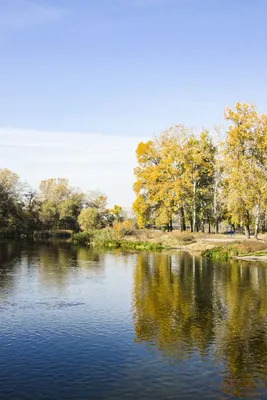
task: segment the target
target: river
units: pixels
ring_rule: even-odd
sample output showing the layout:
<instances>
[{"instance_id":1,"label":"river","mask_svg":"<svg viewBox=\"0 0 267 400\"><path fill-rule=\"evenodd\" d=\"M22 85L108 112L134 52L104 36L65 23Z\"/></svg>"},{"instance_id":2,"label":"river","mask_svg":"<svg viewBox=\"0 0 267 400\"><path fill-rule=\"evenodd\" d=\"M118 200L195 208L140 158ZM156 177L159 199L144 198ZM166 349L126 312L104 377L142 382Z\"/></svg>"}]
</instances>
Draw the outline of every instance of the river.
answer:
<instances>
[{"instance_id":1,"label":"river","mask_svg":"<svg viewBox=\"0 0 267 400\"><path fill-rule=\"evenodd\" d=\"M234 398L267 399L267 265L247 262L216 263L184 252L169 253L131 252L95 250L62 242L30 242L0 242L0 400L56 400L63 399L82 400L95 399L230 399Z\"/></svg>"}]
</instances>

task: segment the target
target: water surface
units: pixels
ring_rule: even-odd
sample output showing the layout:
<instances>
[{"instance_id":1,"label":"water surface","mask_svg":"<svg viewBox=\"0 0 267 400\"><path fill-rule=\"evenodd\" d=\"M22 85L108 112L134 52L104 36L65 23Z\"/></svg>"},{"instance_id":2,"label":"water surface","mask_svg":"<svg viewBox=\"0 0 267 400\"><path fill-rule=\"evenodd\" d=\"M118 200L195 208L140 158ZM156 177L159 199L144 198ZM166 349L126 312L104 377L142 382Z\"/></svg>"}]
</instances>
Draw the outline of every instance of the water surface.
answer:
<instances>
[{"instance_id":1,"label":"water surface","mask_svg":"<svg viewBox=\"0 0 267 400\"><path fill-rule=\"evenodd\" d=\"M215 263L183 253L110 252L98 251L65 243L44 243L2 242L0 246L0 400L117 399L229 399L234 398L267 399L267 270L264 264L238 262L225 264Z\"/></svg>"}]
</instances>

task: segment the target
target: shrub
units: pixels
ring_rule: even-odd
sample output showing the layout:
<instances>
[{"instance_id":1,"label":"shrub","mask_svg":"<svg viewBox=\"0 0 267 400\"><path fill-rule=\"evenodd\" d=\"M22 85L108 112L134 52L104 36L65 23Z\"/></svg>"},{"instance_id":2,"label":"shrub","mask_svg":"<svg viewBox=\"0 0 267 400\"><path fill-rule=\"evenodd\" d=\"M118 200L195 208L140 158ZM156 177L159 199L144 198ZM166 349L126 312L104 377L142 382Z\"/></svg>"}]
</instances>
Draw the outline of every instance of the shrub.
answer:
<instances>
[{"instance_id":1,"label":"shrub","mask_svg":"<svg viewBox=\"0 0 267 400\"><path fill-rule=\"evenodd\" d=\"M101 242L111 241L116 239L116 235L115 231L111 228L104 228L104 229L92 231L93 238L92 239L93 243L103 243Z\"/></svg>"},{"instance_id":2,"label":"shrub","mask_svg":"<svg viewBox=\"0 0 267 400\"><path fill-rule=\"evenodd\" d=\"M75 244L89 244L91 241L93 237L93 233L91 232L80 232L72 235L72 239Z\"/></svg>"},{"instance_id":3,"label":"shrub","mask_svg":"<svg viewBox=\"0 0 267 400\"><path fill-rule=\"evenodd\" d=\"M146 242L134 241L118 240L114 239L116 240L105 241L101 242L100 241L96 242L96 241L93 242L93 246L97 247L114 248L119 248L131 250L160 250L164 249L164 246L160 243L156 243Z\"/></svg>"},{"instance_id":4,"label":"shrub","mask_svg":"<svg viewBox=\"0 0 267 400\"><path fill-rule=\"evenodd\" d=\"M124 236L133 234L136 227L136 222L132 219L126 219L125 221L121 222L115 222L113 225L114 232L117 239L121 239Z\"/></svg>"}]
</instances>

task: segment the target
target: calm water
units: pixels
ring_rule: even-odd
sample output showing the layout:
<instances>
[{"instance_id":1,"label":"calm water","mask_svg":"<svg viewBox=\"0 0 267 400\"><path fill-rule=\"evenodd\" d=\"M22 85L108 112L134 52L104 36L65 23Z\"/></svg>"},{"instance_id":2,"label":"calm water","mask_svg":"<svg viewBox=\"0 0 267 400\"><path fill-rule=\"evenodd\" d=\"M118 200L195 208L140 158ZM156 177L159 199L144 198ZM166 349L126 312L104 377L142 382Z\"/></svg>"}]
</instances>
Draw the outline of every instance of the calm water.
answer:
<instances>
[{"instance_id":1,"label":"calm water","mask_svg":"<svg viewBox=\"0 0 267 400\"><path fill-rule=\"evenodd\" d=\"M67 244L39 243L32 244L8 242L0 244L0 400L119 399L194 399L267 398L267 265L243 263L215 264L183 253L175 254L131 253L95 251Z\"/></svg>"}]
</instances>

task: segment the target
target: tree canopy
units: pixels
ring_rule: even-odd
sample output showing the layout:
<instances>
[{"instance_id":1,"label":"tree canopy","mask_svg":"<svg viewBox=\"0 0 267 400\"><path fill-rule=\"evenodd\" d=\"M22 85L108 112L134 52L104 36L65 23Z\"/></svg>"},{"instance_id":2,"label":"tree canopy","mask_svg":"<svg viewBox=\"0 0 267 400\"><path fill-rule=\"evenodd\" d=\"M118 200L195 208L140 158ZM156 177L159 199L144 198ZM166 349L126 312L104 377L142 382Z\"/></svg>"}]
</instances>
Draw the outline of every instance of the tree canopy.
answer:
<instances>
[{"instance_id":1,"label":"tree canopy","mask_svg":"<svg viewBox=\"0 0 267 400\"><path fill-rule=\"evenodd\" d=\"M134 186L136 197L133 208L137 215L139 227L151 225L172 230L173 220L178 221L181 230L185 230L188 226L192 232L203 230L208 225L209 232L214 224L214 231L218 233L220 222L224 220L226 224L242 228L249 238L251 226L254 228L254 236L257 237L260 226L265 229L267 197L267 115L260 114L253 105L238 103L234 108L226 108L225 113L225 119L230 122L225 134L223 142L215 142L213 133L203 129L198 135L193 130L180 125L172 127L155 138L146 142L140 142L136 150L137 166L134 171L136 179Z\"/></svg>"}]
</instances>

